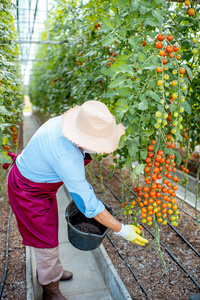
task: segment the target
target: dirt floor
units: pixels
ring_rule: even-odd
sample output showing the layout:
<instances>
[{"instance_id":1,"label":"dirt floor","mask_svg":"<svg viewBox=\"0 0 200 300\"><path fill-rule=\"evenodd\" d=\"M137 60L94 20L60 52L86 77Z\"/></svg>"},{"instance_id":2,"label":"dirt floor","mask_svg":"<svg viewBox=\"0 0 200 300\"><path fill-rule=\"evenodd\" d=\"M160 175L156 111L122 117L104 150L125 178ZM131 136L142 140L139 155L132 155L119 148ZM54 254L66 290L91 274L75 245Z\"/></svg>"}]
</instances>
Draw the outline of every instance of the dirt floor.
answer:
<instances>
[{"instance_id":1,"label":"dirt floor","mask_svg":"<svg viewBox=\"0 0 200 300\"><path fill-rule=\"evenodd\" d=\"M10 224L8 262L8 268L7 275L1 299L4 300L9 299L22 300L26 300L26 259L25 248L22 244L22 239L17 227L16 219L13 213L11 215ZM4 272L6 256L6 238L7 234L8 220L10 212L10 207L8 198L7 187L7 172L3 175L3 173L1 174L3 179L2 186L0 193L0 216L1 214L0 223L0 282L1 284ZM22 130L22 126L20 126L19 131L18 150L17 154L22 150L23 142ZM2 172L2 166L1 168L1 173Z\"/></svg>"}]
</instances>

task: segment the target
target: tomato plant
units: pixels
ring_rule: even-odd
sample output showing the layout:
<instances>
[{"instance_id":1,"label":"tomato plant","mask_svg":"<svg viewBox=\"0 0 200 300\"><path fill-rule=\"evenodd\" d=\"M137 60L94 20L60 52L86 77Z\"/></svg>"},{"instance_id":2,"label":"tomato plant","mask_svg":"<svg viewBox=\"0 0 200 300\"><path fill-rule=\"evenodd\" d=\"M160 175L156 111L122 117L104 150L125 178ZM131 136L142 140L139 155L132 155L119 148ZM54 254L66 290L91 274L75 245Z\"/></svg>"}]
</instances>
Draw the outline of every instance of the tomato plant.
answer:
<instances>
[{"instance_id":1,"label":"tomato plant","mask_svg":"<svg viewBox=\"0 0 200 300\"><path fill-rule=\"evenodd\" d=\"M19 63L16 63L19 53L18 47L14 44L14 40L16 36L14 25L14 18L12 12L14 8L11 2L12 1L4 0L0 2L0 58L1 56L0 64L1 68L0 79L0 126L1 130L0 137L0 163L3 164L6 162L10 162L11 158L6 155L9 150L12 139L17 147L17 132L18 124L22 117L23 97Z\"/></svg>"}]
</instances>

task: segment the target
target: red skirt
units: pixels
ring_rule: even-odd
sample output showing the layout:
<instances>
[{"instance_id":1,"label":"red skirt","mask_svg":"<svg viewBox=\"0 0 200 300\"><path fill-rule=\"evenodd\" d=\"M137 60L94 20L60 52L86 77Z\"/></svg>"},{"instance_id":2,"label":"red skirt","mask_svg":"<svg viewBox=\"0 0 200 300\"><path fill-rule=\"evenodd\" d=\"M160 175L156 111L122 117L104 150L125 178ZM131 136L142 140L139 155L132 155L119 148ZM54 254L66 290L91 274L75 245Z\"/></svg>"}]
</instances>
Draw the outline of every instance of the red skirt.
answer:
<instances>
[{"instance_id":1,"label":"red skirt","mask_svg":"<svg viewBox=\"0 0 200 300\"><path fill-rule=\"evenodd\" d=\"M15 215L20 233L22 236L24 245L31 246L38 248L53 248L58 246L58 213L56 193L59 188L64 182L50 183L36 183L25 178L19 171L15 163L9 173L8 180L8 192L10 204ZM64 211L63 216L64 218Z\"/></svg>"}]
</instances>

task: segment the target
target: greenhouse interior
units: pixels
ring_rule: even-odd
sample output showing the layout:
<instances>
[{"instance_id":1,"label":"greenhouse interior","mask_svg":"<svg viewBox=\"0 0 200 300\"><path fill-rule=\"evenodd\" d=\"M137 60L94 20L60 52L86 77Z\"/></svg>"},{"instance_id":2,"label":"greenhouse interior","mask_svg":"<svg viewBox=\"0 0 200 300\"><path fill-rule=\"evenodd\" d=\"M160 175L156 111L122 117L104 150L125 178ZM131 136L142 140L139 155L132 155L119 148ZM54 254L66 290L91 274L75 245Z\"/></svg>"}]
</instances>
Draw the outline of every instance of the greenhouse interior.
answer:
<instances>
[{"instance_id":1,"label":"greenhouse interior","mask_svg":"<svg viewBox=\"0 0 200 300\"><path fill-rule=\"evenodd\" d=\"M194 0L25 0L0 0L0 216L0 299L29 300L147 300L200 300L200 0Z\"/></svg>"}]
</instances>

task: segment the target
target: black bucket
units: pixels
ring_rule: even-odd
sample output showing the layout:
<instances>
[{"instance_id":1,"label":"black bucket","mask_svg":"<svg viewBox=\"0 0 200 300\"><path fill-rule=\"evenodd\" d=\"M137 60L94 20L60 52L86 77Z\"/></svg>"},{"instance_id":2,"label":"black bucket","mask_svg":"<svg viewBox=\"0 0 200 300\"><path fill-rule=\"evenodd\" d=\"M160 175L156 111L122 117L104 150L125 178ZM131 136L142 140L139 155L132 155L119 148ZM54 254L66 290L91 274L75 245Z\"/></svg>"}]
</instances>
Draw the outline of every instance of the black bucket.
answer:
<instances>
[{"instance_id":1,"label":"black bucket","mask_svg":"<svg viewBox=\"0 0 200 300\"><path fill-rule=\"evenodd\" d=\"M80 250L87 251L93 250L100 246L105 236L109 229L103 225L101 224L93 218L88 218L83 214L79 210L74 202L75 201L71 201L69 205L67 207L65 212L65 216L68 226L68 238L71 244L76 248ZM79 230L83 228L80 227L88 227L88 224L90 228L90 232L86 232ZM111 208L108 207L104 204L107 210L111 213L112 213Z\"/></svg>"}]
</instances>

